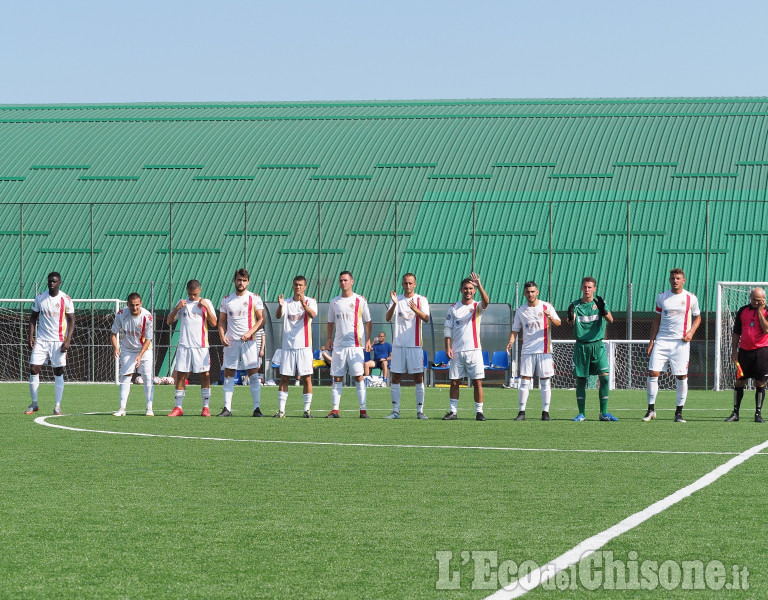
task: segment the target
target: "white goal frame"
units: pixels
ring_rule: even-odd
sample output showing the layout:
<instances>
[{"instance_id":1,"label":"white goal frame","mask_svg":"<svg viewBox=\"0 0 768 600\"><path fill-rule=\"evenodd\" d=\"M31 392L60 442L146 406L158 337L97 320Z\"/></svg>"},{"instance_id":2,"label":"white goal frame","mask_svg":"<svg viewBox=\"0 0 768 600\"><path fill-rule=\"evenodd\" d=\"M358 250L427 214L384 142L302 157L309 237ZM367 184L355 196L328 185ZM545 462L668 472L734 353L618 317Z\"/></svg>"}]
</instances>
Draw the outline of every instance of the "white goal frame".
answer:
<instances>
[{"instance_id":1,"label":"white goal frame","mask_svg":"<svg viewBox=\"0 0 768 600\"><path fill-rule=\"evenodd\" d=\"M78 310L77 303L98 303L111 310L113 315L117 313L126 304L125 300L110 298L72 298L72 301L75 305L75 310L77 315ZM26 317L32 312L30 307L35 298L0 298L0 308L9 303L17 305L21 308L22 314ZM118 385L120 380L119 373L119 358L114 356L114 383ZM26 344L26 340L22 340L22 343ZM77 380L72 380L72 382L80 382ZM103 381L98 383L105 383Z\"/></svg>"}]
</instances>

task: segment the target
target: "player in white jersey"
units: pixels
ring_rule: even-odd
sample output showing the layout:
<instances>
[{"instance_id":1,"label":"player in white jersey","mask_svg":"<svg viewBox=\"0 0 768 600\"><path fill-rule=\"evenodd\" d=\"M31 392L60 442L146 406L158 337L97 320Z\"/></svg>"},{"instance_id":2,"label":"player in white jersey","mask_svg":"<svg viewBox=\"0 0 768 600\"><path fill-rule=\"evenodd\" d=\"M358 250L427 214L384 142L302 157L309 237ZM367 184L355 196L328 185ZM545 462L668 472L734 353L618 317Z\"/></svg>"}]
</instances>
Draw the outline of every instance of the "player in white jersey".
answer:
<instances>
[{"instance_id":1,"label":"player in white jersey","mask_svg":"<svg viewBox=\"0 0 768 600\"><path fill-rule=\"evenodd\" d=\"M66 354L70 347L75 326L74 306L70 297L60 291L61 275L57 272L50 272L47 278L48 290L37 296L33 302L29 323L29 345L32 350L30 358L30 376L29 381L31 404L24 414L31 414L39 410L38 401L39 375L44 364L49 358L54 374L54 390L55 398L54 415L61 415L61 403L64 387L64 368L66 364ZM37 324L37 338L35 338L35 328Z\"/></svg>"},{"instance_id":2,"label":"player in white jersey","mask_svg":"<svg viewBox=\"0 0 768 600\"><path fill-rule=\"evenodd\" d=\"M415 388L417 419L428 419L423 411L424 398L425 394L424 379L422 324L430 321L430 308L427 298L415 293L416 279L414 273L406 273L402 279L403 294L398 295L394 290L390 291L391 301L384 319L392 323L393 334L391 394L393 412L386 418L397 419L400 415L401 383L403 373L413 374Z\"/></svg>"},{"instance_id":3,"label":"player in white jersey","mask_svg":"<svg viewBox=\"0 0 768 600\"><path fill-rule=\"evenodd\" d=\"M551 326L561 326L561 321L553 306L538 299L539 289L534 280L524 283L524 291L527 301L516 310L507 350L512 351L516 336L522 334L523 340L520 363L520 371L521 381L518 393L519 413L514 419L520 421L524 420L528 396L533 386L533 374L538 375L542 405L542 421L550 421L549 411L551 399L551 378L554 374L554 366L552 356Z\"/></svg>"},{"instance_id":4,"label":"player in white jersey","mask_svg":"<svg viewBox=\"0 0 768 600\"><path fill-rule=\"evenodd\" d=\"M661 372L665 371L668 363L672 373L676 378L676 410L674 421L683 423L682 410L686 400L688 388L687 376L690 353L690 341L702 321L697 297L684 289L685 275L682 269L675 268L670 271L670 290L660 293L656 299L655 313L647 353L650 357L647 384L647 393L648 409L642 420L647 422L656 418L655 402L658 391L658 378Z\"/></svg>"},{"instance_id":5,"label":"player in white jersey","mask_svg":"<svg viewBox=\"0 0 768 600\"><path fill-rule=\"evenodd\" d=\"M285 410L288 394L289 383L297 374L303 385L304 417L311 418L312 384L311 378L313 371L312 336L312 320L317 314L318 309L316 300L305 296L307 284L305 277L298 275L293 280L293 297L286 299L281 293L278 297L279 305L275 314L276 319L284 318L280 367L281 378L278 391L279 409L274 416L280 418L285 417Z\"/></svg>"},{"instance_id":6,"label":"player in white jersey","mask_svg":"<svg viewBox=\"0 0 768 600\"><path fill-rule=\"evenodd\" d=\"M201 416L210 417L210 359L208 337L208 327L216 327L217 320L213 307L209 301L201 297L201 286L199 281L193 279L188 282L186 288L188 297L180 300L168 316L165 322L170 326L178 319L180 323L179 341L176 354L175 387L175 408L167 415L171 417L183 416L183 403L186 385L185 381L191 373L199 373L201 382L201 394L203 405Z\"/></svg>"},{"instance_id":7,"label":"player in white jersey","mask_svg":"<svg viewBox=\"0 0 768 600\"><path fill-rule=\"evenodd\" d=\"M263 417L260 407L261 391L261 382L257 372L261 364L262 336L264 319L263 314L264 305L262 299L256 294L247 290L250 278L248 271L244 268L236 271L233 280L235 287L235 292L223 298L220 304L218 323L219 334L223 345L223 367L224 371L223 392L224 407L217 417L232 417L231 407L235 384L235 370L244 368L247 372L252 400L254 417Z\"/></svg>"},{"instance_id":8,"label":"player in white jersey","mask_svg":"<svg viewBox=\"0 0 768 600\"><path fill-rule=\"evenodd\" d=\"M366 392L363 379L364 369L364 357L363 350L370 352L372 348L370 339L372 326L367 300L362 296L354 293L352 289L354 281L351 271L342 271L339 277L339 283L342 294L330 301L328 312L327 333L328 337L326 347L332 349L332 357L330 373L333 378L332 391L332 409L326 418L339 418L339 408L343 385L343 377L349 372L354 381L360 409L360 418L368 418L366 407ZM365 342L363 342L363 328L365 332Z\"/></svg>"},{"instance_id":9,"label":"player in white jersey","mask_svg":"<svg viewBox=\"0 0 768 600\"><path fill-rule=\"evenodd\" d=\"M142 301L140 296L136 291L127 296L127 306L116 313L110 337L114 352L114 356L120 360L119 409L113 416L125 416L131 384L131 379L134 372L138 371L142 377L146 404L146 416L154 416L153 409L153 382L154 374L152 353L150 351L153 338L153 322L151 313L142 307ZM117 339L121 336L119 346Z\"/></svg>"},{"instance_id":10,"label":"player in white jersey","mask_svg":"<svg viewBox=\"0 0 768 600\"><path fill-rule=\"evenodd\" d=\"M450 393L450 409L442 420L455 420L457 416L460 380L469 377L474 388L474 396L477 421L486 421L483 411L483 391L482 382L485 372L480 335L481 314L491 302L481 283L479 275L473 272L470 277L463 280L460 286L462 299L450 307L446 316L444 328L446 354L450 360L449 365ZM474 299L476 291L480 291L481 303L477 303Z\"/></svg>"}]
</instances>

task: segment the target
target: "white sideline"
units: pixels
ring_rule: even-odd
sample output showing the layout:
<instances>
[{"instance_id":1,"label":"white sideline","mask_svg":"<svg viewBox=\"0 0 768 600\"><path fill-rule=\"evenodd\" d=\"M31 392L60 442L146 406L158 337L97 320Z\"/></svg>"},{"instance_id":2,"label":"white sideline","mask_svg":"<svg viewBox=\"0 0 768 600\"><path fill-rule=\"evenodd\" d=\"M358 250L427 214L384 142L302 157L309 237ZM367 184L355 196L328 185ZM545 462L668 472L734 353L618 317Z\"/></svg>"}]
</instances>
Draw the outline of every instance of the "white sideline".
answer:
<instances>
[{"instance_id":1,"label":"white sideline","mask_svg":"<svg viewBox=\"0 0 768 600\"><path fill-rule=\"evenodd\" d=\"M159 434L90 429L66 426L48 422L49 418L59 419L68 416L76 416L76 413L58 416L50 415L35 418L34 423L53 428L79 432L83 432L141 437L192 440L297 445L309 445L347 447L391 448L412 449L439 449L536 452L591 453L650 454L736 455L735 452L696 451L648 450L577 449L502 447L439 445L389 444L341 442L304 441L253 439L246 439ZM111 415L112 413L97 412L78 413L82 415Z\"/></svg>"},{"instance_id":2,"label":"white sideline","mask_svg":"<svg viewBox=\"0 0 768 600\"><path fill-rule=\"evenodd\" d=\"M624 519L615 525L585 540L547 564L529 573L524 579L513 582L506 588L501 589L489 596L484 600L506 600L520 597L567 568L578 563L604 546L610 541L700 490L706 487L739 465L768 447L767 440L741 453L689 485L682 488L642 510Z\"/></svg>"}]
</instances>

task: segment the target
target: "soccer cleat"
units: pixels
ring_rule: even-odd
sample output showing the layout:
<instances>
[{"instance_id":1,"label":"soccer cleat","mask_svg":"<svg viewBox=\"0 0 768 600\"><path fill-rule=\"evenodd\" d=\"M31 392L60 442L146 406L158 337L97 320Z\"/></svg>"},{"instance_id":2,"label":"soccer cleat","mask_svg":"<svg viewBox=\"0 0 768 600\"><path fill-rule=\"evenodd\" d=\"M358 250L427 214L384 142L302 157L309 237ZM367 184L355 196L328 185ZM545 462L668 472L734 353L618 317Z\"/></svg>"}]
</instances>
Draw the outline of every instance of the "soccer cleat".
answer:
<instances>
[{"instance_id":1,"label":"soccer cleat","mask_svg":"<svg viewBox=\"0 0 768 600\"><path fill-rule=\"evenodd\" d=\"M35 412L39 411L39 406L36 404L31 404L25 412L24 414L28 414L26 415L32 414Z\"/></svg>"},{"instance_id":2,"label":"soccer cleat","mask_svg":"<svg viewBox=\"0 0 768 600\"><path fill-rule=\"evenodd\" d=\"M176 417L183 416L183 412L182 408L177 406L167 415L170 417Z\"/></svg>"},{"instance_id":3,"label":"soccer cleat","mask_svg":"<svg viewBox=\"0 0 768 600\"><path fill-rule=\"evenodd\" d=\"M118 417L123 417L127 415L126 410L121 408L113 414L113 416Z\"/></svg>"},{"instance_id":4,"label":"soccer cleat","mask_svg":"<svg viewBox=\"0 0 768 600\"><path fill-rule=\"evenodd\" d=\"M476 412L476 421L485 421L487 420L483 413L482 412L478 412L477 414Z\"/></svg>"},{"instance_id":5,"label":"soccer cleat","mask_svg":"<svg viewBox=\"0 0 768 600\"><path fill-rule=\"evenodd\" d=\"M303 416L305 418L314 418L310 411L309 410L305 410L307 411L304 411Z\"/></svg>"},{"instance_id":6,"label":"soccer cleat","mask_svg":"<svg viewBox=\"0 0 768 600\"><path fill-rule=\"evenodd\" d=\"M551 419L548 411L542 411L541 421L551 421Z\"/></svg>"},{"instance_id":7,"label":"soccer cleat","mask_svg":"<svg viewBox=\"0 0 768 600\"><path fill-rule=\"evenodd\" d=\"M226 408L223 408L221 412L216 416L219 417L231 417L232 415L231 411Z\"/></svg>"},{"instance_id":8,"label":"soccer cleat","mask_svg":"<svg viewBox=\"0 0 768 600\"><path fill-rule=\"evenodd\" d=\"M764 423L765 421L762 417L760 413L756 413L754 419L755 422L758 423Z\"/></svg>"},{"instance_id":9,"label":"soccer cleat","mask_svg":"<svg viewBox=\"0 0 768 600\"><path fill-rule=\"evenodd\" d=\"M209 408L210 407L204 406L201 412L201 416L204 417L211 417L211 416Z\"/></svg>"},{"instance_id":10,"label":"soccer cleat","mask_svg":"<svg viewBox=\"0 0 768 600\"><path fill-rule=\"evenodd\" d=\"M656 418L656 414L655 410L648 409L645 415L642 419L642 421L647 422L648 422Z\"/></svg>"},{"instance_id":11,"label":"soccer cleat","mask_svg":"<svg viewBox=\"0 0 768 600\"><path fill-rule=\"evenodd\" d=\"M725 419L725 422L738 422L739 420L739 414L738 412L734 410L729 417Z\"/></svg>"},{"instance_id":12,"label":"soccer cleat","mask_svg":"<svg viewBox=\"0 0 768 600\"><path fill-rule=\"evenodd\" d=\"M524 421L525 419L525 411L519 411L518 415L516 416L514 420L519 421Z\"/></svg>"},{"instance_id":13,"label":"soccer cleat","mask_svg":"<svg viewBox=\"0 0 768 600\"><path fill-rule=\"evenodd\" d=\"M442 419L443 420L457 420L457 414L449 411Z\"/></svg>"},{"instance_id":14,"label":"soccer cleat","mask_svg":"<svg viewBox=\"0 0 768 600\"><path fill-rule=\"evenodd\" d=\"M427 420L428 418L425 414L424 412L417 412L417 419L423 420Z\"/></svg>"},{"instance_id":15,"label":"soccer cleat","mask_svg":"<svg viewBox=\"0 0 768 600\"><path fill-rule=\"evenodd\" d=\"M53 415L56 416L61 416L62 414L62 412L59 406L55 406L53 411Z\"/></svg>"},{"instance_id":16,"label":"soccer cleat","mask_svg":"<svg viewBox=\"0 0 768 600\"><path fill-rule=\"evenodd\" d=\"M337 419L341 417L340 416L338 409L335 409L331 411L326 416L326 418L333 418Z\"/></svg>"},{"instance_id":17,"label":"soccer cleat","mask_svg":"<svg viewBox=\"0 0 768 600\"><path fill-rule=\"evenodd\" d=\"M400 414L398 412L394 412L394 411L385 417L387 419L398 419L400 418Z\"/></svg>"},{"instance_id":18,"label":"soccer cleat","mask_svg":"<svg viewBox=\"0 0 768 600\"><path fill-rule=\"evenodd\" d=\"M145 415L146 416L150 417L154 417L155 416L153 410L150 408L146 410Z\"/></svg>"},{"instance_id":19,"label":"soccer cleat","mask_svg":"<svg viewBox=\"0 0 768 600\"><path fill-rule=\"evenodd\" d=\"M675 414L674 421L674 422L679 423L685 423L686 421L683 417L681 413L677 413L679 414Z\"/></svg>"},{"instance_id":20,"label":"soccer cleat","mask_svg":"<svg viewBox=\"0 0 768 600\"><path fill-rule=\"evenodd\" d=\"M260 408L258 407L254 409L252 416L255 417L262 417L264 416L260 410Z\"/></svg>"},{"instance_id":21,"label":"soccer cleat","mask_svg":"<svg viewBox=\"0 0 768 600\"><path fill-rule=\"evenodd\" d=\"M360 418L363 419L369 419L370 417L365 409L361 409L363 410L360 410Z\"/></svg>"},{"instance_id":22,"label":"soccer cleat","mask_svg":"<svg viewBox=\"0 0 768 600\"><path fill-rule=\"evenodd\" d=\"M285 418L285 412L283 411L278 411L272 416L275 418Z\"/></svg>"},{"instance_id":23,"label":"soccer cleat","mask_svg":"<svg viewBox=\"0 0 768 600\"><path fill-rule=\"evenodd\" d=\"M618 418L609 413L600 413L599 418L600 421L604 421L617 422Z\"/></svg>"},{"instance_id":24,"label":"soccer cleat","mask_svg":"<svg viewBox=\"0 0 768 600\"><path fill-rule=\"evenodd\" d=\"M577 422L581 422L586 420L585 414L579 413L576 417L572 419L572 421Z\"/></svg>"}]
</instances>

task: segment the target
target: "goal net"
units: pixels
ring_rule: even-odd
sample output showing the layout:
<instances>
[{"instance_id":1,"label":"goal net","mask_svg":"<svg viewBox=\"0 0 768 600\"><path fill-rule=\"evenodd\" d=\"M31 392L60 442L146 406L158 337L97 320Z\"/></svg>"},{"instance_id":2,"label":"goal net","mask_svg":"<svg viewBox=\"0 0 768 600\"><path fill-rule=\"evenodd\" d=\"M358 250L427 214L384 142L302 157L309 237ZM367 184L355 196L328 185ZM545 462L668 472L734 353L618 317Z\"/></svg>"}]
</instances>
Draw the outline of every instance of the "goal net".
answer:
<instances>
[{"instance_id":1,"label":"goal net","mask_svg":"<svg viewBox=\"0 0 768 600\"><path fill-rule=\"evenodd\" d=\"M646 351L649 340L606 340L604 342L609 363L610 389L645 389L648 369L648 357ZM553 340L553 358L555 365L555 374L553 378L553 386L557 388L575 388L576 382L572 372L575 340ZM675 390L675 377L669 371L659 374L659 389L670 390ZM589 378L588 387L594 389L597 385L597 376Z\"/></svg>"},{"instance_id":2,"label":"goal net","mask_svg":"<svg viewBox=\"0 0 768 600\"><path fill-rule=\"evenodd\" d=\"M75 329L71 346L67 355L66 380L72 382L118 382L119 362L114 356L110 338L115 313L126 305L125 300L109 299L73 299L75 307ZM30 352L29 341L29 320L33 299L0 299L0 381L9 382L28 381ZM54 381L51 368L43 368L40 381Z\"/></svg>"},{"instance_id":3,"label":"goal net","mask_svg":"<svg viewBox=\"0 0 768 600\"><path fill-rule=\"evenodd\" d=\"M731 340L736 314L741 307L749 303L749 295L753 287L762 287L768 289L768 282L717 282L716 322L715 349L715 390L719 391L733 388L735 378L735 366L731 359Z\"/></svg>"}]
</instances>

